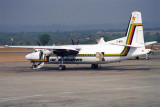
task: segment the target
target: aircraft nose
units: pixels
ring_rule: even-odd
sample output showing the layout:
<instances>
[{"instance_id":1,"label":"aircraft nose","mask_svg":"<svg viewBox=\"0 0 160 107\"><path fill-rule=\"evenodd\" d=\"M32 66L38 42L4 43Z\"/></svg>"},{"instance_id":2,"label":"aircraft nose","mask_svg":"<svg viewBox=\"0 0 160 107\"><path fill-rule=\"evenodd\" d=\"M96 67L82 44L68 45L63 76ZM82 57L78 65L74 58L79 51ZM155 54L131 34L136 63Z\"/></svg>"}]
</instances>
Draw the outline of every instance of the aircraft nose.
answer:
<instances>
[{"instance_id":1,"label":"aircraft nose","mask_svg":"<svg viewBox=\"0 0 160 107\"><path fill-rule=\"evenodd\" d=\"M29 54L28 54L24 57L27 59L31 59L31 55Z\"/></svg>"}]
</instances>

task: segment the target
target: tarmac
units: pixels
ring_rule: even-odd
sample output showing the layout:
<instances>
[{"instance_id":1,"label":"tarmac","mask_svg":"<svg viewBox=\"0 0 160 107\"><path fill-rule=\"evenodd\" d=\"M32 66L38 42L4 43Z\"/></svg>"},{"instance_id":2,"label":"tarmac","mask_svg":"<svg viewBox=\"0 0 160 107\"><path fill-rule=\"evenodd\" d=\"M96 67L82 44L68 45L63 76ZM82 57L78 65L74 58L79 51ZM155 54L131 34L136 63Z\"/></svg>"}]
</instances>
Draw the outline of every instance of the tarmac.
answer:
<instances>
[{"instance_id":1,"label":"tarmac","mask_svg":"<svg viewBox=\"0 0 160 107\"><path fill-rule=\"evenodd\" d=\"M92 70L88 64L80 65L66 65L67 70L63 71L58 71L58 65L51 64L45 65L42 69L38 70L32 70L29 61L20 62L16 62L0 63L0 107L160 107L160 50L153 55L149 55L151 59L146 61L145 56L140 57L140 60L136 60L132 59L120 62L101 65L103 68Z\"/></svg>"}]
</instances>

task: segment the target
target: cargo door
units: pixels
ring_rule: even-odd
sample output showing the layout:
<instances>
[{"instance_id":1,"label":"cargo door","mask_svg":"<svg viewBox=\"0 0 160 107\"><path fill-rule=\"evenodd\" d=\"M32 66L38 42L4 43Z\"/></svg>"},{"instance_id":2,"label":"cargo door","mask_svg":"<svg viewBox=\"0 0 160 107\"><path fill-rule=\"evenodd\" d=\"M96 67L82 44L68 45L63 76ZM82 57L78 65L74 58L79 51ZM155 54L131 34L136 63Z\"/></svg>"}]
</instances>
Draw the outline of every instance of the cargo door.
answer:
<instances>
[{"instance_id":1,"label":"cargo door","mask_svg":"<svg viewBox=\"0 0 160 107\"><path fill-rule=\"evenodd\" d=\"M96 52L96 61L100 62L98 61L104 61L104 52Z\"/></svg>"}]
</instances>

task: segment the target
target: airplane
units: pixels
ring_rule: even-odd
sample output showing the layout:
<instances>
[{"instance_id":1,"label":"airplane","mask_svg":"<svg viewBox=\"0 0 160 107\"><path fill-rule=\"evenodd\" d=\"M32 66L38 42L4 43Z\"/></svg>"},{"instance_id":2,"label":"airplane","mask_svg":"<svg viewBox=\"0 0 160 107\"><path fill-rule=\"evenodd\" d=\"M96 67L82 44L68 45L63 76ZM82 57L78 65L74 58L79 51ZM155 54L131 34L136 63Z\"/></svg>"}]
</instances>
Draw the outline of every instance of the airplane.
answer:
<instances>
[{"instance_id":1,"label":"airplane","mask_svg":"<svg viewBox=\"0 0 160 107\"><path fill-rule=\"evenodd\" d=\"M135 11L133 12L132 12L131 16L126 33L125 37L120 38L113 40L105 42L103 38L97 39L97 44L93 44L79 45L77 44L71 45L55 46L57 45L49 46L7 46L5 47L16 48L25 48L34 49L36 50L32 53L26 55L25 58L31 61L32 65L31 69L38 69L42 68L45 64L59 64L58 70L65 70L66 68L65 64L91 64L91 68L94 69L99 68L99 64L105 64L109 63L118 62L134 57L142 55L148 54L153 50L149 49L145 49L145 45L148 45L156 43L158 41L155 41L144 43L144 37L143 32L142 19L141 12Z\"/></svg>"}]
</instances>

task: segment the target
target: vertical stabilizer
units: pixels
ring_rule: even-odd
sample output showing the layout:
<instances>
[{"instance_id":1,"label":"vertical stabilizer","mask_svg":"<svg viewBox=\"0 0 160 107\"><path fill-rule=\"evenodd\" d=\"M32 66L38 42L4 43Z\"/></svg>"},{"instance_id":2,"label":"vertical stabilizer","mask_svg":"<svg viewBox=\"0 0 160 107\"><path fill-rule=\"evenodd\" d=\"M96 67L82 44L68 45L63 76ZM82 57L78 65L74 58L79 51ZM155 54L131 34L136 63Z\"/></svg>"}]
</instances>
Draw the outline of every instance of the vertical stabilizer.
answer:
<instances>
[{"instance_id":1,"label":"vertical stabilizer","mask_svg":"<svg viewBox=\"0 0 160 107\"><path fill-rule=\"evenodd\" d=\"M144 46L144 39L143 32L142 19L141 12L134 11L136 12L132 12L132 15L130 20L128 29L126 35L127 33L126 45L140 46Z\"/></svg>"}]
</instances>

